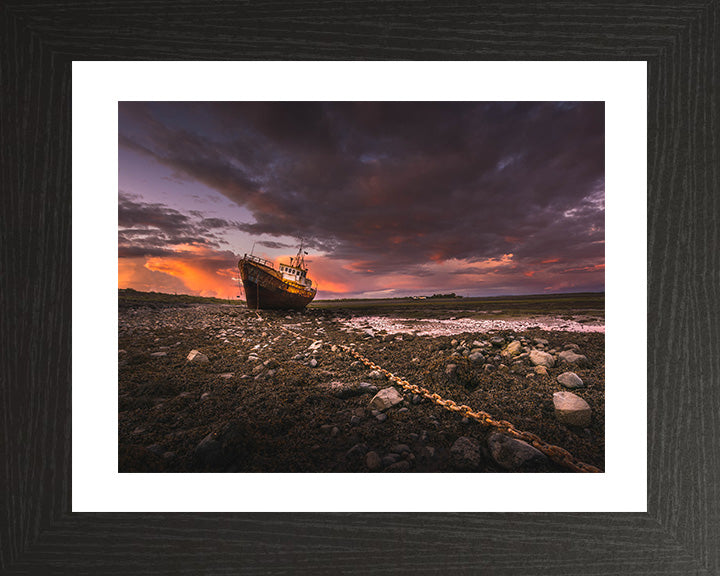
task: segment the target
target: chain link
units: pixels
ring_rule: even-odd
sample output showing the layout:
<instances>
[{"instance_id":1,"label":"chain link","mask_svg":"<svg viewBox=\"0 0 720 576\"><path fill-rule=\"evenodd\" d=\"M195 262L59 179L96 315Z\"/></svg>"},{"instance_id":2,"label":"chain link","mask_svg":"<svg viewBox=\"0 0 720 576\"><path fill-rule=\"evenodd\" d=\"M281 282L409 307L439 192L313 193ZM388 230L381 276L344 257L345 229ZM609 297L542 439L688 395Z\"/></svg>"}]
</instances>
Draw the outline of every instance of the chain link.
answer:
<instances>
[{"instance_id":1,"label":"chain link","mask_svg":"<svg viewBox=\"0 0 720 576\"><path fill-rule=\"evenodd\" d=\"M395 375L366 358L352 348L340 343L338 347L358 360L368 367L379 372L406 390L427 399L449 411L461 414L465 417L473 419L486 426L497 428L512 437L526 442L546 455L555 462L576 472L593 473L600 473L602 470L578 460L568 451L561 447L547 443L534 434L529 432L519 430L511 423L505 420L495 420L487 412L474 410L466 405L459 405L452 400L443 399L441 396L415 384L409 382ZM282 326L282 329L296 336L310 340L313 339Z\"/></svg>"}]
</instances>

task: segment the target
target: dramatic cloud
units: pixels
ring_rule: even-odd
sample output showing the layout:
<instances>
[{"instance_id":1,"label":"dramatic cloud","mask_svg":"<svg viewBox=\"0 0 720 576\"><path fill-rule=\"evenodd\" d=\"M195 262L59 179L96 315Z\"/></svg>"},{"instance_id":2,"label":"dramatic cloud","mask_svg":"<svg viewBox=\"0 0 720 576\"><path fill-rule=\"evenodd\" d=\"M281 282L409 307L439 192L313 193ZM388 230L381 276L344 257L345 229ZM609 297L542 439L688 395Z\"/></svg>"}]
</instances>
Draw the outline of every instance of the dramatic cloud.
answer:
<instances>
[{"instance_id":1,"label":"dramatic cloud","mask_svg":"<svg viewBox=\"0 0 720 576\"><path fill-rule=\"evenodd\" d=\"M602 289L604 273L604 103L379 103L120 103L120 146L167 168L175 179L215 190L251 216L241 220L231 220L120 195L120 257L168 257L180 244L219 249L227 230L241 231L259 239L257 245L272 249L287 249L287 237L301 238L335 271L337 292L361 285L374 291L374 283L393 280L400 289L414 290L442 280L471 291L494 277L495 287L512 291Z\"/></svg>"}]
</instances>

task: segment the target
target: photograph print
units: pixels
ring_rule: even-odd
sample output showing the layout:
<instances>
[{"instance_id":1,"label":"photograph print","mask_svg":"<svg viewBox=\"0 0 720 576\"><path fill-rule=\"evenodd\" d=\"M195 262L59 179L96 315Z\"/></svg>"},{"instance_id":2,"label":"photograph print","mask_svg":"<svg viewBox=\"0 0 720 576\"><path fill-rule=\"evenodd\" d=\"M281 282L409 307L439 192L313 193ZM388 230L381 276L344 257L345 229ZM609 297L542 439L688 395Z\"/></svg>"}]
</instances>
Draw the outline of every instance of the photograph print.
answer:
<instances>
[{"instance_id":1,"label":"photograph print","mask_svg":"<svg viewBox=\"0 0 720 576\"><path fill-rule=\"evenodd\" d=\"M127 102L118 103L118 469L119 473L165 472L467 473L604 472L605 457L605 102Z\"/></svg>"}]
</instances>

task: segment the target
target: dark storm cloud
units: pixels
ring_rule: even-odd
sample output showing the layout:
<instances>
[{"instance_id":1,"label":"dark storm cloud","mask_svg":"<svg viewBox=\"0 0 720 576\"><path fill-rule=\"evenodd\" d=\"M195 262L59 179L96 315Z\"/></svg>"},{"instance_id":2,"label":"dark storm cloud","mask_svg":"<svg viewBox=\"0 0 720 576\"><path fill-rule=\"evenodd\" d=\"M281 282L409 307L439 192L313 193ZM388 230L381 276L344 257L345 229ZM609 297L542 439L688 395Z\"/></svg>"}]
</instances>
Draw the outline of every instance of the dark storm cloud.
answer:
<instances>
[{"instance_id":1,"label":"dark storm cloud","mask_svg":"<svg viewBox=\"0 0 720 576\"><path fill-rule=\"evenodd\" d=\"M204 247L218 247L223 241L217 232L236 227L237 223L218 218L205 218L201 212L193 211L192 218L162 204L143 202L121 191L119 195L118 212L118 249L120 258L131 258L145 256L167 256L175 254L178 246L189 245Z\"/></svg>"},{"instance_id":2,"label":"dark storm cloud","mask_svg":"<svg viewBox=\"0 0 720 576\"><path fill-rule=\"evenodd\" d=\"M364 262L373 273L391 270L420 274L423 262L455 259L479 262L509 254L523 267L558 258L568 267L604 259L604 103L167 103L133 105L125 119L125 103L120 106L121 144L165 164L183 177L192 178L217 190L252 213L256 221L239 226L248 233L304 237L308 247L328 251L331 257ZM184 226L178 214L166 213L170 225Z\"/></svg>"}]
</instances>

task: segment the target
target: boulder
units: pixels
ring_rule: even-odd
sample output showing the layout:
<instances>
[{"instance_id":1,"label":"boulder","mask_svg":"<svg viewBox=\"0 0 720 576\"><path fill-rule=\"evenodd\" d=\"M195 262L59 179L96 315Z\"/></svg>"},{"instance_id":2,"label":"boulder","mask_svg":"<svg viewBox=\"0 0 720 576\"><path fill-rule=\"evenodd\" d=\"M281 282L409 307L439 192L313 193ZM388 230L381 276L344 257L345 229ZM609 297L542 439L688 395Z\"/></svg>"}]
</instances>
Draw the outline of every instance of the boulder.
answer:
<instances>
[{"instance_id":1,"label":"boulder","mask_svg":"<svg viewBox=\"0 0 720 576\"><path fill-rule=\"evenodd\" d=\"M370 402L370 406L382 411L386 410L393 406L402 402L404 397L393 387L389 387L381 390L374 396Z\"/></svg>"},{"instance_id":2,"label":"boulder","mask_svg":"<svg viewBox=\"0 0 720 576\"><path fill-rule=\"evenodd\" d=\"M561 422L568 425L584 427L590 425L592 411L587 402L578 396L570 392L563 391L553 393L553 400L556 418Z\"/></svg>"},{"instance_id":3,"label":"boulder","mask_svg":"<svg viewBox=\"0 0 720 576\"><path fill-rule=\"evenodd\" d=\"M551 354L537 350L532 349L529 354L530 361L536 366L543 366L547 368L552 368L555 364L555 359Z\"/></svg>"},{"instance_id":4,"label":"boulder","mask_svg":"<svg viewBox=\"0 0 720 576\"><path fill-rule=\"evenodd\" d=\"M450 460L453 467L458 470L463 471L473 471L479 469L482 463L482 454L480 446L478 442L471 438L463 436L457 439L452 446L450 452Z\"/></svg>"},{"instance_id":5,"label":"boulder","mask_svg":"<svg viewBox=\"0 0 720 576\"><path fill-rule=\"evenodd\" d=\"M526 442L498 433L494 433L489 436L488 441L488 446L493 459L502 467L507 470L537 470L543 468L548 462L547 457L541 452Z\"/></svg>"},{"instance_id":6,"label":"boulder","mask_svg":"<svg viewBox=\"0 0 720 576\"><path fill-rule=\"evenodd\" d=\"M201 353L197 350L192 350L187 357L187 361L193 363L200 363L198 364L208 363L209 361L208 357L204 354Z\"/></svg>"},{"instance_id":7,"label":"boulder","mask_svg":"<svg viewBox=\"0 0 720 576\"><path fill-rule=\"evenodd\" d=\"M582 355L576 353L571 350L566 350L558 354L561 363L565 363L580 366L588 366L589 362L586 356Z\"/></svg>"},{"instance_id":8,"label":"boulder","mask_svg":"<svg viewBox=\"0 0 720 576\"><path fill-rule=\"evenodd\" d=\"M572 372L564 372L557 377L557 381L561 384L566 388L571 389L581 388L585 386L582 380L579 376Z\"/></svg>"}]
</instances>

